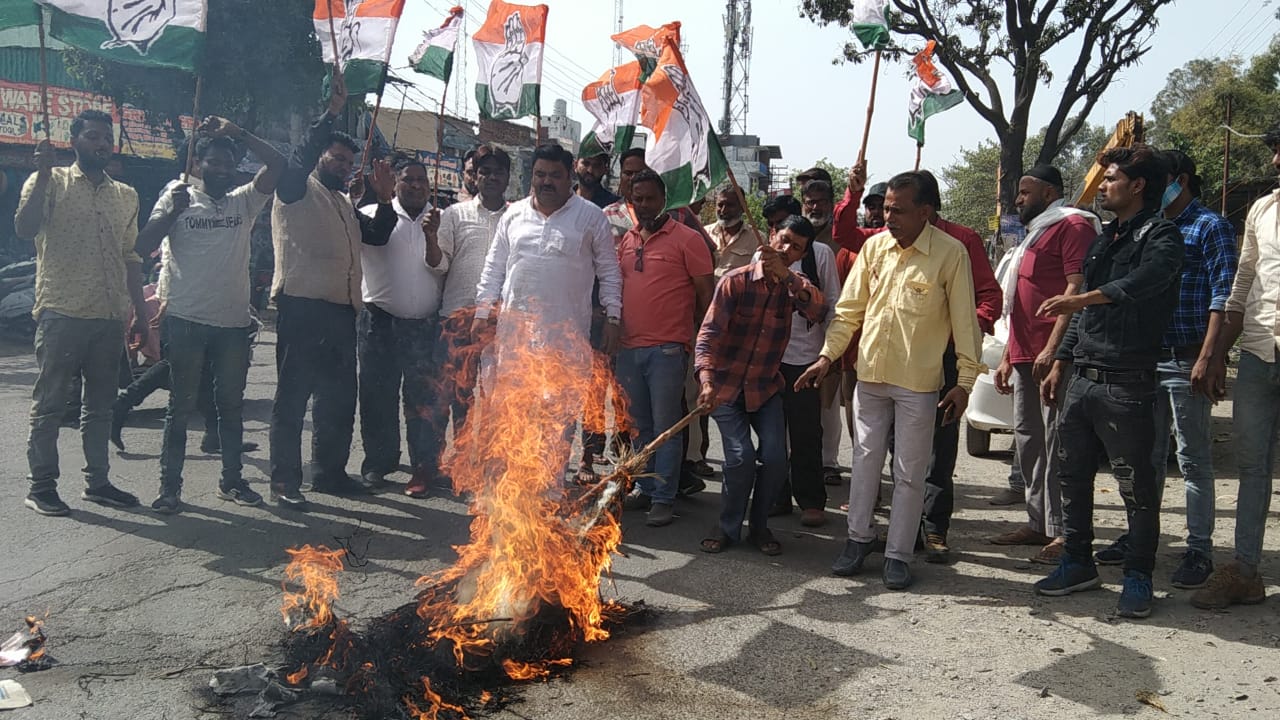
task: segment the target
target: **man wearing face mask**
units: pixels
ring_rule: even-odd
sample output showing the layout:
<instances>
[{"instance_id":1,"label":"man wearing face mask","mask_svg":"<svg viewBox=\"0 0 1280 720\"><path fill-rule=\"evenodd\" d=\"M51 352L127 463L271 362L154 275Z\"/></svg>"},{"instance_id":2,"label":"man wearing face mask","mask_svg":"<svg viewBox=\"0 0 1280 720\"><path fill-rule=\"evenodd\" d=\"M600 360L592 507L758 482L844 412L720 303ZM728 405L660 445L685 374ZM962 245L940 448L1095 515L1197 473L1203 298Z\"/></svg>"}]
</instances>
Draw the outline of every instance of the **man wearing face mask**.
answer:
<instances>
[{"instance_id":1,"label":"man wearing face mask","mask_svg":"<svg viewBox=\"0 0 1280 720\"><path fill-rule=\"evenodd\" d=\"M652 441L656 434L680 420L687 361L693 335L690 326L703 318L714 288L713 266L700 236L665 213L666 191L661 177L649 169L633 177L631 198L638 224L623 237L618 250L621 268L623 303L621 348L617 360L617 377L629 400L628 408L637 431L637 443L642 447ZM649 465L656 477L639 477L637 492L624 501L624 509L648 509L647 526L665 526L673 520L673 507L679 485L682 449L680 443L670 442L660 447Z\"/></svg>"},{"instance_id":2,"label":"man wearing face mask","mask_svg":"<svg viewBox=\"0 0 1280 720\"><path fill-rule=\"evenodd\" d=\"M817 233L806 219L794 215L778 224L769 246L760 248L760 259L728 272L720 279L698 335L695 350L695 366L701 388L697 403L717 421L724 447L722 507L718 523L701 542L702 551L715 554L741 539L741 527L750 503L749 542L766 555L779 555L782 547L768 528L768 511L778 495L787 474L787 457L785 445L781 363L791 332L791 315L796 311L813 323L821 321L827 310L823 296L804 276L788 269L801 258ZM754 429L759 449L758 457L752 435Z\"/></svg>"},{"instance_id":3,"label":"man wearing face mask","mask_svg":"<svg viewBox=\"0 0 1280 720\"><path fill-rule=\"evenodd\" d=\"M339 494L363 492L363 487L347 475L356 406L356 316L362 305L361 244L385 245L399 218L393 206L394 179L386 162L375 161L372 185L379 204L372 218L357 212L346 190L358 145L353 138L332 128L347 99L341 74L336 74L326 112L310 126L305 142L297 148L277 187L272 214L272 232L276 263L272 294L278 309L277 384L270 428L271 498L284 508L304 509L307 501L300 491L302 481L301 436L308 401L312 399L313 436L312 441L313 487L316 492Z\"/></svg>"},{"instance_id":4,"label":"man wearing face mask","mask_svg":"<svg viewBox=\"0 0 1280 720\"><path fill-rule=\"evenodd\" d=\"M745 218L745 213L735 189L729 185L721 188L716 194L715 203L717 222L706 227L706 232L715 245L716 255L716 276L721 277L730 271L744 266L751 262L752 256L765 240Z\"/></svg>"},{"instance_id":5,"label":"man wearing face mask","mask_svg":"<svg viewBox=\"0 0 1280 720\"><path fill-rule=\"evenodd\" d=\"M1171 174L1160 204L1165 218L1172 220L1182 234L1185 249L1177 307L1164 336L1157 372L1159 387L1156 405L1155 449L1153 453L1158 497L1163 495L1171 428L1177 440L1177 461L1185 481L1188 547L1170 581L1173 586L1185 589L1202 588L1213 570L1212 543L1215 510L1210 398L1192 390L1192 375L1213 364L1238 261L1234 229L1228 220L1197 202L1202 184L1193 160L1183 152L1173 150L1160 153ZM1123 563L1128 547L1128 533L1094 555L1097 563L1111 565Z\"/></svg>"}]
</instances>

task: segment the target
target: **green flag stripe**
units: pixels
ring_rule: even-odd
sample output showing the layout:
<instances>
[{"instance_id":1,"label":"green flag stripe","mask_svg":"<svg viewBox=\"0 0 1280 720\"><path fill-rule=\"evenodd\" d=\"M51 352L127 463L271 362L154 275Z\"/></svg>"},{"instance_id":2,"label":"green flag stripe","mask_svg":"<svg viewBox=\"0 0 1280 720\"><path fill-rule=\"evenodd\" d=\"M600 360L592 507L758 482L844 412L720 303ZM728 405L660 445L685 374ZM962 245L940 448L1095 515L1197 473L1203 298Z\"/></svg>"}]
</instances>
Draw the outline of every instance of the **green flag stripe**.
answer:
<instances>
[{"instance_id":1,"label":"green flag stripe","mask_svg":"<svg viewBox=\"0 0 1280 720\"><path fill-rule=\"evenodd\" d=\"M384 64L377 60L355 58L347 61L343 73L348 95L358 95L378 92L385 68Z\"/></svg>"},{"instance_id":2,"label":"green flag stripe","mask_svg":"<svg viewBox=\"0 0 1280 720\"><path fill-rule=\"evenodd\" d=\"M666 187L667 203L666 210L687 206L727 180L728 174L727 170L728 164L715 134L708 132L709 154L709 177L694 177L691 166L687 164L660 174Z\"/></svg>"},{"instance_id":3,"label":"green flag stripe","mask_svg":"<svg viewBox=\"0 0 1280 720\"><path fill-rule=\"evenodd\" d=\"M476 83L476 96L481 117L488 119L499 119L504 120L539 115L540 86L532 84L523 84L520 99L515 107L499 108L491 108L491 104L488 85Z\"/></svg>"},{"instance_id":4,"label":"green flag stripe","mask_svg":"<svg viewBox=\"0 0 1280 720\"><path fill-rule=\"evenodd\" d=\"M855 35L865 48L869 50L876 49L882 49L888 46L890 39L889 29L885 25L877 24L855 24L851 27Z\"/></svg>"},{"instance_id":5,"label":"green flag stripe","mask_svg":"<svg viewBox=\"0 0 1280 720\"><path fill-rule=\"evenodd\" d=\"M0 30L16 27L38 25L41 19L39 11L32 0L0 0Z\"/></svg>"},{"instance_id":6,"label":"green flag stripe","mask_svg":"<svg viewBox=\"0 0 1280 720\"><path fill-rule=\"evenodd\" d=\"M106 25L100 20L66 13L49 7L51 19L50 34L62 41L88 52L116 62L177 68L193 72L203 52L203 33L189 27L171 24L147 47L145 55L131 46L103 49L103 44L115 39Z\"/></svg>"},{"instance_id":7,"label":"green flag stripe","mask_svg":"<svg viewBox=\"0 0 1280 720\"><path fill-rule=\"evenodd\" d=\"M442 80L447 83L450 79L453 63L453 53L449 48L434 46L429 46L421 58L413 65L416 71Z\"/></svg>"},{"instance_id":8,"label":"green flag stripe","mask_svg":"<svg viewBox=\"0 0 1280 720\"><path fill-rule=\"evenodd\" d=\"M963 95L958 89L942 95L928 95L923 100L919 117L909 119L908 135L916 140L917 144L924 145L924 129L925 121L928 117L940 113L957 105L963 101Z\"/></svg>"}]
</instances>

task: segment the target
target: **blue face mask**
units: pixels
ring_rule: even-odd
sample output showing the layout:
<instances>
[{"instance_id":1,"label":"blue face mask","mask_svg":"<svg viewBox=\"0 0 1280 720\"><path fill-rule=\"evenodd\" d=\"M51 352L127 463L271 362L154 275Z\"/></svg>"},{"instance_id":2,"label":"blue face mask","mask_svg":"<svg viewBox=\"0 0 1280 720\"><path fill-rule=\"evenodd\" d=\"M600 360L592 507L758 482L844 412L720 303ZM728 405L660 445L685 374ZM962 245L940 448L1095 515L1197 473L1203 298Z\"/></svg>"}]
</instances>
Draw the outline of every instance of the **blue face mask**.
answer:
<instances>
[{"instance_id":1,"label":"blue face mask","mask_svg":"<svg viewBox=\"0 0 1280 720\"><path fill-rule=\"evenodd\" d=\"M1161 204L1161 210L1162 212L1176 200L1181 193L1182 187L1179 182L1175 180L1167 186L1162 197Z\"/></svg>"}]
</instances>

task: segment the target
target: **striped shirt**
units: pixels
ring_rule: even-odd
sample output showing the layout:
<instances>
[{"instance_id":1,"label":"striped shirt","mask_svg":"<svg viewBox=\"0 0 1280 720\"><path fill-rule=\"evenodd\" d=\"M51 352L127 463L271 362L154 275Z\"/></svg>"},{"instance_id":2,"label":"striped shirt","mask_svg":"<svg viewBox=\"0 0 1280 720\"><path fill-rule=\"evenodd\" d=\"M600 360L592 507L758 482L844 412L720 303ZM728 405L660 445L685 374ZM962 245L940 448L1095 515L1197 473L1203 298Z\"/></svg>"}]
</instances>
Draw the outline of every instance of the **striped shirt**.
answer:
<instances>
[{"instance_id":1,"label":"striped shirt","mask_svg":"<svg viewBox=\"0 0 1280 720\"><path fill-rule=\"evenodd\" d=\"M747 412L755 412L775 394L783 389L784 381L780 371L781 360L790 338L792 312L797 311L810 321L819 322L826 310L824 296L801 274L793 272L786 284L770 283L765 279L762 262L757 261L726 273L719 281L698 335L695 347L695 370L700 381L713 383L718 404L732 403L742 394ZM807 291L807 301L799 298Z\"/></svg>"}]
</instances>

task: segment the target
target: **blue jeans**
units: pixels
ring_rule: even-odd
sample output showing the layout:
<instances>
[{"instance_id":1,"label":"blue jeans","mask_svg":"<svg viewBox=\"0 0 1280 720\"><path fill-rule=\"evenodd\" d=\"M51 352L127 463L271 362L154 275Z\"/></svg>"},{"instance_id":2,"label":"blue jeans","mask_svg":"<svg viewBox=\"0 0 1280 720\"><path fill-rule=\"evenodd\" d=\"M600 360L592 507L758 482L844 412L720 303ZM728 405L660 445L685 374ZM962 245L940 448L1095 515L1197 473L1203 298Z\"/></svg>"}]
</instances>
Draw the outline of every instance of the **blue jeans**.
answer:
<instances>
[{"instance_id":1,"label":"blue jeans","mask_svg":"<svg viewBox=\"0 0 1280 720\"><path fill-rule=\"evenodd\" d=\"M221 486L229 488L242 481L243 403L249 363L249 326L238 328L217 327L169 316L162 321L161 338L164 355L170 366L170 397L165 420L160 464L162 490L177 491L181 489L186 449L188 417L196 408L200 385L207 366L211 376L222 458Z\"/></svg>"},{"instance_id":2,"label":"blue jeans","mask_svg":"<svg viewBox=\"0 0 1280 720\"><path fill-rule=\"evenodd\" d=\"M781 393L773 396L754 412L748 412L741 394L732 402L720 405L712 412L723 441L724 457L722 489L722 508L718 526L730 540L735 542L741 539L741 527L750 503L750 533L755 534L768 529L768 512L781 491L788 472L785 442L785 423ZM754 428L759 444L759 456L764 467L756 467L757 454L750 435Z\"/></svg>"},{"instance_id":3,"label":"blue jeans","mask_svg":"<svg viewBox=\"0 0 1280 720\"><path fill-rule=\"evenodd\" d=\"M680 421L687 359L687 352L681 343L668 343L659 346L621 349L617 356L617 377L628 398L628 408L637 432L637 447L644 447L660 432ZM672 504L676 496L681 466L682 448L680 443L668 442L657 449L646 472L656 473L657 477L641 477L638 481L640 491L657 503Z\"/></svg>"},{"instance_id":4,"label":"blue jeans","mask_svg":"<svg viewBox=\"0 0 1280 720\"><path fill-rule=\"evenodd\" d=\"M1233 396L1233 427L1240 485L1236 512L1235 549L1237 560L1254 568L1260 563L1266 522L1272 491L1273 450L1280 418L1280 363L1264 361L1248 351L1242 351Z\"/></svg>"},{"instance_id":5,"label":"blue jeans","mask_svg":"<svg viewBox=\"0 0 1280 720\"><path fill-rule=\"evenodd\" d=\"M1158 391L1155 412L1156 429L1153 462L1155 467L1157 492L1162 498L1166 473L1171 425L1177 440L1177 460L1185 481L1186 495L1186 517L1189 547L1207 555L1212 554L1212 535L1214 527L1214 481L1211 450L1211 402L1202 395L1192 392L1190 378L1194 360L1175 359L1162 362L1157 366Z\"/></svg>"}]
</instances>

